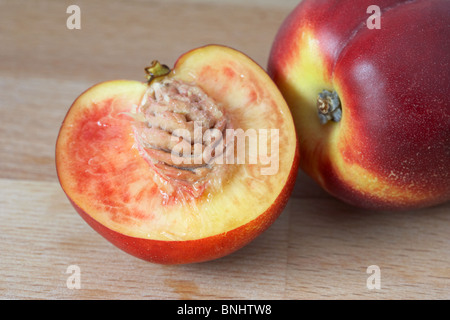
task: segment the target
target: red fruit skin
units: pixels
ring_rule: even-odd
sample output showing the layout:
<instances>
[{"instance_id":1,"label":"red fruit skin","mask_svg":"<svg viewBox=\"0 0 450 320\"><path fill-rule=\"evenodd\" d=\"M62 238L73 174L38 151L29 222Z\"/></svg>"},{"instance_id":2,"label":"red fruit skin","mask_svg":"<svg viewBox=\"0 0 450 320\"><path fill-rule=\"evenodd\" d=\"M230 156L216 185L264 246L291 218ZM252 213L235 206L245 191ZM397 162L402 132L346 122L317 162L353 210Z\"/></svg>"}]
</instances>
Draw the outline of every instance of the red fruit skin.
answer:
<instances>
[{"instance_id":1,"label":"red fruit skin","mask_svg":"<svg viewBox=\"0 0 450 320\"><path fill-rule=\"evenodd\" d=\"M372 1L315 1L305 0L289 15L281 27L274 42L269 60L268 71L281 90L291 108L307 108L297 101L306 100L294 87L291 70L301 63L300 52L304 49L302 39L306 33L313 35L323 67L317 71L332 88L338 92L342 105L344 124L332 130L340 130L335 151L331 152L327 144L306 138L313 132L305 133L303 123L305 119L295 119L300 140L301 167L321 184L330 193L345 201L358 206L375 209L407 209L431 206L450 200L450 107L448 96L450 92L450 2L445 0L389 1L376 1L381 10L381 29L369 29L365 23L371 14L365 11ZM349 178L352 164L362 168L380 181ZM382 195L373 193L376 184L383 190ZM337 156L343 164L339 167L335 164Z\"/></svg>"},{"instance_id":2,"label":"red fruit skin","mask_svg":"<svg viewBox=\"0 0 450 320\"><path fill-rule=\"evenodd\" d=\"M325 75L331 80L332 70L338 59L341 52L352 37L356 30L364 27L363 23L369 16L366 12L366 8L374 3L370 0L359 0L356 6L354 0L306 0L301 2L290 14L285 20L281 26L272 47L268 68L272 77L276 79L282 76L282 70L290 66L297 58L297 52L302 49L299 46L299 39L304 29L313 29L316 38L320 43L320 51L327 63ZM376 3L381 8L389 8L396 5L399 1L397 0L381 0Z\"/></svg>"}]
</instances>

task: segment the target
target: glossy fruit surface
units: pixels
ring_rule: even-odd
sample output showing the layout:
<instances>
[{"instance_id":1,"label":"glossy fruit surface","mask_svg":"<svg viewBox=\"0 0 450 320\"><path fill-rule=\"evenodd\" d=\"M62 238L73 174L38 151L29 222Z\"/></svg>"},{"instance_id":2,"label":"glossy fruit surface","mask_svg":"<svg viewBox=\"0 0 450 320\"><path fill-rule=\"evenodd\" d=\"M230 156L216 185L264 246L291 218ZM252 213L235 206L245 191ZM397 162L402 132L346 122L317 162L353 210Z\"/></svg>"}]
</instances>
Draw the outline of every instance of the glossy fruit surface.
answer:
<instances>
[{"instance_id":1,"label":"glossy fruit surface","mask_svg":"<svg viewBox=\"0 0 450 320\"><path fill-rule=\"evenodd\" d=\"M450 200L450 106L448 96L450 89L450 2L445 0L424 0L410 1L386 0L377 2L381 15L379 29L369 27L373 12L367 10L373 3L369 1L315 1L305 0L287 17L276 36L269 59L268 72L280 89L292 111L299 138L301 161L300 166L326 190L335 196L354 205L376 209L401 209L416 208L438 204ZM323 104L323 100L331 101L331 93L335 93L340 104L337 113L325 115L325 109L332 105ZM322 123L318 120L334 116L341 118Z\"/></svg>"}]
</instances>

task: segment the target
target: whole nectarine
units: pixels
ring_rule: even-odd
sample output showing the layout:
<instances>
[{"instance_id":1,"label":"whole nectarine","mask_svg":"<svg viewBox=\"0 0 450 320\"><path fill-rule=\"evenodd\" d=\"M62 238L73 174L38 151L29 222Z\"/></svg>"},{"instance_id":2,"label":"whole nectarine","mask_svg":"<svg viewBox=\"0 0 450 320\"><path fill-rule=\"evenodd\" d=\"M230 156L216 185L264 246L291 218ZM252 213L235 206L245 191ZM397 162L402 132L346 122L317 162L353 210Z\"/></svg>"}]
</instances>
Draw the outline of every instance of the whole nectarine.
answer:
<instances>
[{"instance_id":1,"label":"whole nectarine","mask_svg":"<svg viewBox=\"0 0 450 320\"><path fill-rule=\"evenodd\" d=\"M450 200L450 106L448 97L450 92L450 2L446 0L422 0L410 1L388 0L373 1L327 0L321 1L303 0L284 21L273 44L268 65L268 72L280 89L292 111L299 138L301 160L300 166L332 195L357 206L376 209L399 209L416 208L438 204ZM373 16L373 3L379 7L380 16ZM374 26L373 19L379 19L378 24Z\"/></svg>"}]
</instances>

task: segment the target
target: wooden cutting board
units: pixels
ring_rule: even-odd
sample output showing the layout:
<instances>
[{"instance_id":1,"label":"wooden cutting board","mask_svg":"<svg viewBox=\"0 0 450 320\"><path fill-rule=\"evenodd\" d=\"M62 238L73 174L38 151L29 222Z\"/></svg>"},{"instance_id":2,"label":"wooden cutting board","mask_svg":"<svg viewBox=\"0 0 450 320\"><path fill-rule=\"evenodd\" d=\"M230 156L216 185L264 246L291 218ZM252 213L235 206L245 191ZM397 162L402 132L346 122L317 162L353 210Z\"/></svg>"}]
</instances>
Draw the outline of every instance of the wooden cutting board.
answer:
<instances>
[{"instance_id":1,"label":"wooden cutting board","mask_svg":"<svg viewBox=\"0 0 450 320\"><path fill-rule=\"evenodd\" d=\"M72 101L83 91L97 82L119 78L143 80L145 67L153 58L172 65L179 55L193 48L210 43L225 44L245 52L264 67L277 29L296 1L206 1L75 1L81 11L81 29L67 29L68 3L63 1L43 1L3 0L0 4L0 299L332 299L450 299L450 204L409 212L369 212L351 207L330 197L305 175L299 172L295 190L285 211L269 230L246 247L227 257L207 263L179 266L161 266L142 261L115 248L89 227L70 206L57 181L54 163L54 147L60 124ZM376 266L379 273L380 289L370 287L372 272L369 266ZM79 289L70 285L74 267L80 275Z\"/></svg>"}]
</instances>

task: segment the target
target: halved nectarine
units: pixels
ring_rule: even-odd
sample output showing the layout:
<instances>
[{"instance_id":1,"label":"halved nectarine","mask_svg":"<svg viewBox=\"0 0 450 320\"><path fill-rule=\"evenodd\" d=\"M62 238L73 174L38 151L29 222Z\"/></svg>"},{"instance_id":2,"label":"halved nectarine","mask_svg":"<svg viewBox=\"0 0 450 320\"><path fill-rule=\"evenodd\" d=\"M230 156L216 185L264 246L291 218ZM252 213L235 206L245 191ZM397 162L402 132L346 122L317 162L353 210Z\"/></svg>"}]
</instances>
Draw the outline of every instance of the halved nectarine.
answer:
<instances>
[{"instance_id":1,"label":"halved nectarine","mask_svg":"<svg viewBox=\"0 0 450 320\"><path fill-rule=\"evenodd\" d=\"M284 209L293 188L298 168L298 151L296 134L291 114L280 92L265 71L243 53L224 46L210 45L190 51L179 58L172 70L156 62L148 69L148 83L125 80L104 82L91 87L75 100L63 122L56 145L56 166L61 186L75 208L88 224L116 246L133 255L151 262L169 264L201 262L224 256L244 246L269 227Z\"/></svg>"}]
</instances>

